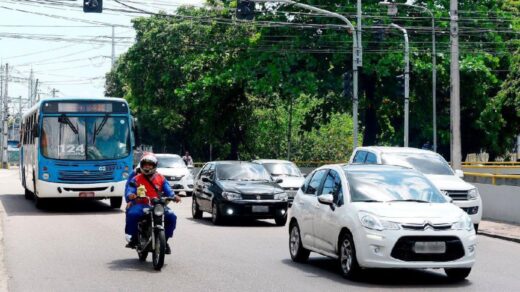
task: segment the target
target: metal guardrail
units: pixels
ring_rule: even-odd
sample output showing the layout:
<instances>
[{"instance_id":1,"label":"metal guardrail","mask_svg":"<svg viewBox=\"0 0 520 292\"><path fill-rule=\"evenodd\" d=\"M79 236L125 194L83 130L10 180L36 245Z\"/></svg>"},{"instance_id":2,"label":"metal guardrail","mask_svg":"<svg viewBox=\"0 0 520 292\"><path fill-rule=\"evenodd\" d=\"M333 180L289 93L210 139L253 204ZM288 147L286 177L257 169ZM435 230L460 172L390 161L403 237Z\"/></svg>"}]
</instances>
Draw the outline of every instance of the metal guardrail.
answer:
<instances>
[{"instance_id":1,"label":"metal guardrail","mask_svg":"<svg viewBox=\"0 0 520 292\"><path fill-rule=\"evenodd\" d=\"M520 175L508 174L498 174L482 173L468 172L464 172L464 180L471 182L488 184L497 185L501 185L520 186Z\"/></svg>"}]
</instances>

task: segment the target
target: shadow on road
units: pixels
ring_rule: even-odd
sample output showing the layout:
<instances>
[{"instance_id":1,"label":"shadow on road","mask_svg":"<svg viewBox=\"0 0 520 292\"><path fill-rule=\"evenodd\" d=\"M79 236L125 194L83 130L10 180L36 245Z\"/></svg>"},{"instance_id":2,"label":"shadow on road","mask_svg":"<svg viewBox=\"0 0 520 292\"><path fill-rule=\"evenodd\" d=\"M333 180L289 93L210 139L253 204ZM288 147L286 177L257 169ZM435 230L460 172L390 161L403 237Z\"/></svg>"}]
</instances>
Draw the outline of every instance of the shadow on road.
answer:
<instances>
[{"instance_id":1,"label":"shadow on road","mask_svg":"<svg viewBox=\"0 0 520 292\"><path fill-rule=\"evenodd\" d=\"M147 272L155 274L156 273L160 273L160 271L155 271L152 264L150 260L143 262L139 261L136 254L134 254L135 256L134 258L130 258L114 260L108 263L109 269L115 271L136 271ZM165 262L163 269L167 267L167 265ZM151 255L148 256L151 258Z\"/></svg>"},{"instance_id":2,"label":"shadow on road","mask_svg":"<svg viewBox=\"0 0 520 292\"><path fill-rule=\"evenodd\" d=\"M273 220L266 221L264 220L259 220L243 218L238 218L233 220L227 220L217 227L285 227L283 226L277 226ZM200 219L194 219L188 216L186 219L193 222L203 224L203 225L214 226L211 220L211 217L207 217Z\"/></svg>"},{"instance_id":3,"label":"shadow on road","mask_svg":"<svg viewBox=\"0 0 520 292\"><path fill-rule=\"evenodd\" d=\"M455 282L447 278L441 270L424 270L402 269L371 269L363 270L359 278L354 281L345 280L340 274L338 265L336 260L324 257L318 258L311 258L305 263L296 263L289 259L282 260L282 263L309 274L309 277L317 277L324 278L353 286L362 287L396 288L399 287L421 288L430 287L466 287L471 286L471 282L467 280L459 282Z\"/></svg>"},{"instance_id":4,"label":"shadow on road","mask_svg":"<svg viewBox=\"0 0 520 292\"><path fill-rule=\"evenodd\" d=\"M84 215L88 215L94 213L97 215L106 215L123 213L123 211L119 209L112 209L106 202L101 201L74 199L50 199L42 209L37 209L32 200L26 200L22 194L4 194L0 196L0 201L3 205L6 213L9 216L31 216L54 215L69 215L73 214Z\"/></svg>"}]
</instances>

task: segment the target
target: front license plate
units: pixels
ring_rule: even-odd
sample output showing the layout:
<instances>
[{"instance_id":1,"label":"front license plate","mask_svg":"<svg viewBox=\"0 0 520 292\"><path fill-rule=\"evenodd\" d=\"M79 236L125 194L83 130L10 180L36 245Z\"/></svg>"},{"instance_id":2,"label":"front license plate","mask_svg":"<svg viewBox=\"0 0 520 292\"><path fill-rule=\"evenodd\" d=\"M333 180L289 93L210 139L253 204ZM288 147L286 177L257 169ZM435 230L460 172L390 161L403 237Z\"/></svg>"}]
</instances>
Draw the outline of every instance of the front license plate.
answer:
<instances>
[{"instance_id":1,"label":"front license plate","mask_svg":"<svg viewBox=\"0 0 520 292\"><path fill-rule=\"evenodd\" d=\"M95 193L94 195L94 192L80 192L79 195L80 198L87 198L94 197Z\"/></svg>"},{"instance_id":2,"label":"front license plate","mask_svg":"<svg viewBox=\"0 0 520 292\"><path fill-rule=\"evenodd\" d=\"M446 243L444 242L416 242L413 249L415 253L420 254L430 254L434 253L437 254L441 254L446 252Z\"/></svg>"},{"instance_id":3,"label":"front license plate","mask_svg":"<svg viewBox=\"0 0 520 292\"><path fill-rule=\"evenodd\" d=\"M252 208L252 212L259 213L265 212L269 212L269 207L267 206L261 206L253 205Z\"/></svg>"}]
</instances>

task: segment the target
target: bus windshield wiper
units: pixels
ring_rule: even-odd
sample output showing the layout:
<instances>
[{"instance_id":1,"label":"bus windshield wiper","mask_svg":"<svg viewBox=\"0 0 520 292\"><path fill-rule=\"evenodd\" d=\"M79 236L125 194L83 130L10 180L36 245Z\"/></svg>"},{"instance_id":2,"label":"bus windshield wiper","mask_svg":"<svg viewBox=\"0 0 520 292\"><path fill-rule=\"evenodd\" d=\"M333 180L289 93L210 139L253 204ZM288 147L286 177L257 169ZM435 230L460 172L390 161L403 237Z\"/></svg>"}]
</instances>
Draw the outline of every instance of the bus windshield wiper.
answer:
<instances>
[{"instance_id":1,"label":"bus windshield wiper","mask_svg":"<svg viewBox=\"0 0 520 292\"><path fill-rule=\"evenodd\" d=\"M63 123L68 125L74 133L74 134L78 135L78 130L73 124L68 117L64 114L63 114L58 118L59 123Z\"/></svg>"},{"instance_id":2,"label":"bus windshield wiper","mask_svg":"<svg viewBox=\"0 0 520 292\"><path fill-rule=\"evenodd\" d=\"M396 200L390 200L386 202L412 202L427 203L431 203L428 201L416 199L400 199Z\"/></svg>"},{"instance_id":3,"label":"bus windshield wiper","mask_svg":"<svg viewBox=\"0 0 520 292\"><path fill-rule=\"evenodd\" d=\"M108 114L106 114L101 122L98 129L97 127L96 129L96 125L94 125L94 132L93 141L94 143L98 134L99 134L106 123L108 119Z\"/></svg>"}]
</instances>

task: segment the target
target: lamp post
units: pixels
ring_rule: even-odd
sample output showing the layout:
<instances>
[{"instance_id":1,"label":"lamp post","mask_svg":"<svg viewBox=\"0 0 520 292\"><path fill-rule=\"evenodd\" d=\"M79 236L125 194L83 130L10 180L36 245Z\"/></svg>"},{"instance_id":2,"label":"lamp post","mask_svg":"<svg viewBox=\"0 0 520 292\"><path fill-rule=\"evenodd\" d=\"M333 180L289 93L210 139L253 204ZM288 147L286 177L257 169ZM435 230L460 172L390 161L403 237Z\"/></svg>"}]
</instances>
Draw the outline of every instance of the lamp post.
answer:
<instances>
[{"instance_id":1,"label":"lamp post","mask_svg":"<svg viewBox=\"0 0 520 292\"><path fill-rule=\"evenodd\" d=\"M300 3L290 0L253 0L253 2L269 2L285 4L294 6L312 11L322 15L337 18L341 20L346 23L353 35L353 60L352 64L353 74L353 129L354 135L353 140L354 144L354 148L358 146L358 67L361 67L362 62L361 57L361 49L358 41L362 40L358 36L361 32L356 30L348 18L340 14L326 10L322 9L309 5ZM360 5L361 1L358 1L358 13L360 16Z\"/></svg>"},{"instance_id":2,"label":"lamp post","mask_svg":"<svg viewBox=\"0 0 520 292\"><path fill-rule=\"evenodd\" d=\"M393 23L388 26L395 28L399 30L403 33L404 37L405 49L404 60L405 64L404 75L404 147L408 147L409 141L409 41L407 31L406 29L396 24Z\"/></svg>"},{"instance_id":3,"label":"lamp post","mask_svg":"<svg viewBox=\"0 0 520 292\"><path fill-rule=\"evenodd\" d=\"M425 7L411 4L403 3L396 3L386 1L378 3L388 7L388 14L393 15L397 14L397 5L410 7L412 8L421 10L429 14L431 18L432 42L432 104L433 134L433 149L436 153L437 149L437 133L436 110L436 74L437 76L436 67L436 45L435 22L435 18L432 11Z\"/></svg>"}]
</instances>

